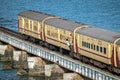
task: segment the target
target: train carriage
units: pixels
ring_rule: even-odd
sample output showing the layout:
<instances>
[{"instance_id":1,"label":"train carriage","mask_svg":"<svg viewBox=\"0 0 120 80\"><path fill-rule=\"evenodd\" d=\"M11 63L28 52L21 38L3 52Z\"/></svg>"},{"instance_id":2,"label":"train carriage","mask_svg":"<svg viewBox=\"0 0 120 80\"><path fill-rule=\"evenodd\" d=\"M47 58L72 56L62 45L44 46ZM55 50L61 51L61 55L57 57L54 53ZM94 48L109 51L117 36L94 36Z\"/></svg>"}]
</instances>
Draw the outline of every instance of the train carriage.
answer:
<instances>
[{"instance_id":1,"label":"train carriage","mask_svg":"<svg viewBox=\"0 0 120 80\"><path fill-rule=\"evenodd\" d=\"M41 25L42 25L41 21L45 18L49 17L50 16L39 12L28 10L29 11L21 12L18 17L19 22L18 20L19 24L18 22L18 28L19 32L23 33L21 34L26 34L32 36L36 38L40 39L44 38L41 36L43 36L41 32L44 32L40 30L43 30Z\"/></svg>"},{"instance_id":2,"label":"train carriage","mask_svg":"<svg viewBox=\"0 0 120 80\"><path fill-rule=\"evenodd\" d=\"M118 51L116 52L118 52L116 56L116 57L112 55L114 55L113 50L114 52L113 44L114 42L117 38L118 37L120 36L120 33L118 33L102 29L95 27L89 27L87 28L83 29L85 30L79 30L79 34L80 34L84 35L82 37L83 41L82 39L82 46L84 46L80 48L85 48L81 50L84 51L80 53L82 53L89 52L85 55L89 55L89 57L94 58L94 59L102 62L108 64L116 64L113 62L118 62L119 64L120 58L118 59L116 59L117 55L119 58L120 52ZM94 54L90 56L89 54L91 54L89 53ZM117 45L118 45L120 44L118 41ZM120 66L118 65L120 64L116 65L116 66ZM117 47L118 49L120 48L118 47ZM117 61L114 61L115 60Z\"/></svg>"},{"instance_id":3,"label":"train carriage","mask_svg":"<svg viewBox=\"0 0 120 80\"><path fill-rule=\"evenodd\" d=\"M120 73L120 40L119 42L120 33L110 31L99 28L84 24L68 20L54 16L35 11L29 10L28 11L24 11L20 13L19 12L18 21L18 26L19 32L30 37L32 37L40 41L54 46L55 47L64 49L68 51L73 58L73 56L81 60L81 58L84 62L88 62L92 63L97 66L103 68L107 67L112 71L119 73Z\"/></svg>"},{"instance_id":4,"label":"train carriage","mask_svg":"<svg viewBox=\"0 0 120 80\"><path fill-rule=\"evenodd\" d=\"M68 39L71 45L72 41L72 30L78 26L79 24L80 26L80 24L66 20L65 20L61 18L52 18L54 19L50 19L45 22L45 26L46 24L52 26L50 27L51 29L50 33L51 31L51 36L48 38L45 39L49 39L48 42L49 43L54 44L52 45L56 45L65 49L70 50L67 44L66 43L66 39ZM49 42L49 40L52 40L54 42ZM58 38L54 39L56 36L54 35L57 35L57 37ZM58 42L58 44L55 44L55 42ZM46 28L48 28L47 26Z\"/></svg>"}]
</instances>

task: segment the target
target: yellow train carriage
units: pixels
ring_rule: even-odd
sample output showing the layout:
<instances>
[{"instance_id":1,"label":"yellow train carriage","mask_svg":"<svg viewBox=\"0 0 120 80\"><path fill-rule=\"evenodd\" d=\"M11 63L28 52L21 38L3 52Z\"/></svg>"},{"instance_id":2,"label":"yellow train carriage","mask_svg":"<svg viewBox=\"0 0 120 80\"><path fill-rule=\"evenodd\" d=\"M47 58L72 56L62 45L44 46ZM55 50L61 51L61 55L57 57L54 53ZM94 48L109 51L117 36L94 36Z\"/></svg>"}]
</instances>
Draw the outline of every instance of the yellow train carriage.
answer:
<instances>
[{"instance_id":1,"label":"yellow train carriage","mask_svg":"<svg viewBox=\"0 0 120 80\"><path fill-rule=\"evenodd\" d=\"M78 23L76 23L69 21L59 18L55 18L57 17L50 19L46 20L44 24L45 24L45 30L46 34L45 34L47 38L47 42L54 45L62 48L68 50L70 50L70 47L67 45L66 40L69 40L69 43L72 44L72 31L70 30L76 28L78 25ZM69 27L73 27L71 29ZM64 29L65 28L67 29Z\"/></svg>"},{"instance_id":2,"label":"yellow train carriage","mask_svg":"<svg viewBox=\"0 0 120 80\"><path fill-rule=\"evenodd\" d=\"M71 42L69 43L73 42L71 40L72 36L71 38L71 32L69 31L67 31L63 29L52 26L46 24L45 26L45 30L46 34L45 33L46 37L46 42L47 42L56 46L63 48L67 50L70 50L67 44L66 43L66 39L67 39Z\"/></svg>"},{"instance_id":3,"label":"yellow train carriage","mask_svg":"<svg viewBox=\"0 0 120 80\"><path fill-rule=\"evenodd\" d=\"M33 34L31 34L32 36L47 42L56 46L61 47L67 50L71 50L69 51L72 52L76 54L84 55L85 56L101 62L104 63L120 68L120 46L120 42L119 42L115 45L113 45L114 41L118 38L116 37L120 37L120 33L113 32L106 30L91 26L87 25L88 27L81 28L79 27L87 26L84 24L82 24L80 23L67 20L46 14L41 13L39 12L28 10L29 11L22 12L18 15L20 16L19 19L19 31L24 34L30 34L30 33L25 31L25 30L20 29L20 28L24 28L26 29L27 21L26 23L24 22L28 20L29 26L27 26ZM30 21L31 19L33 23L31 23L33 27L32 26L32 30L30 26L30 25ZM71 48L71 49L69 48L68 43L70 44ZM38 36L40 32L41 35L42 32L42 36L40 35L40 37ZM38 34L38 35L35 34L36 30ZM37 27L37 28L35 27L36 25ZM68 40L67 42L65 41ZM77 29L78 27L78 31ZM37 21L39 22L36 22Z\"/></svg>"},{"instance_id":4,"label":"yellow train carriage","mask_svg":"<svg viewBox=\"0 0 120 80\"><path fill-rule=\"evenodd\" d=\"M24 17L19 16L20 22L20 24L23 24L19 26L19 32L20 32L27 35L31 36L38 39L41 39L40 34L40 30L41 26L40 28L40 22L35 20L34 20Z\"/></svg>"},{"instance_id":5,"label":"yellow train carriage","mask_svg":"<svg viewBox=\"0 0 120 80\"><path fill-rule=\"evenodd\" d=\"M42 23L41 23L43 19L47 18L48 17L50 16L43 13L37 12L30 10L27 11L25 11L18 14L19 15L18 18L18 29L20 33L28 35L33 37L39 39L43 40L43 30L44 32L42 25Z\"/></svg>"},{"instance_id":6,"label":"yellow train carriage","mask_svg":"<svg viewBox=\"0 0 120 80\"><path fill-rule=\"evenodd\" d=\"M76 33L80 34L79 40L82 41L80 46L80 43L79 46L79 52L80 54L95 60L99 61L103 63L108 64L112 66L119 67L120 69L120 59L119 54L120 56L119 47L120 43L119 40L117 44L116 42L116 46L114 46L113 45L114 41L118 38L114 37L120 35L120 33L113 32L106 30L95 27L89 26L90 27L78 30L78 32ZM114 49L114 47L115 47L118 49ZM114 52L115 50L115 54Z\"/></svg>"},{"instance_id":7,"label":"yellow train carriage","mask_svg":"<svg viewBox=\"0 0 120 80\"><path fill-rule=\"evenodd\" d=\"M58 33L59 35L58 30L58 28L51 26L46 24L45 27L45 32L46 42L47 42L53 45L58 46L59 44L59 38Z\"/></svg>"},{"instance_id":8,"label":"yellow train carriage","mask_svg":"<svg viewBox=\"0 0 120 80\"><path fill-rule=\"evenodd\" d=\"M111 64L111 60L110 62L111 57L109 56L111 56L110 53L110 48L109 43L104 41L93 38L83 35L78 35L80 36L79 39L78 39L81 45L79 45L79 52L80 54L93 59L101 62L102 60L102 62L107 64Z\"/></svg>"}]
</instances>

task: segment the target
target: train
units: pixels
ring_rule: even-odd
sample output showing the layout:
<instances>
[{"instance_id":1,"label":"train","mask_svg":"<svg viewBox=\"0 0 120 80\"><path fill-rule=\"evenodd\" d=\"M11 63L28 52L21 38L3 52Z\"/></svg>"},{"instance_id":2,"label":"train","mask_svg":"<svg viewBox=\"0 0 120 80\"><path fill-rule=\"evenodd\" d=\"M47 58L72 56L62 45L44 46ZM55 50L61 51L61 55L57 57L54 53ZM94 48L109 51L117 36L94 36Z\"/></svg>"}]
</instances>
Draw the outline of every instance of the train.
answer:
<instances>
[{"instance_id":1,"label":"train","mask_svg":"<svg viewBox=\"0 0 120 80\"><path fill-rule=\"evenodd\" d=\"M24 39L34 41L32 42L37 42L39 45L44 46L52 50L56 50L61 52L65 52L69 53L69 56L73 58L75 58L83 62L94 65L102 69L107 69L112 72L119 74L120 74L120 33L107 30L93 26L86 24L70 20L66 19L60 17L45 13L32 10L25 10L27 11L23 11L18 14L18 32L20 32L24 37Z\"/></svg>"}]
</instances>

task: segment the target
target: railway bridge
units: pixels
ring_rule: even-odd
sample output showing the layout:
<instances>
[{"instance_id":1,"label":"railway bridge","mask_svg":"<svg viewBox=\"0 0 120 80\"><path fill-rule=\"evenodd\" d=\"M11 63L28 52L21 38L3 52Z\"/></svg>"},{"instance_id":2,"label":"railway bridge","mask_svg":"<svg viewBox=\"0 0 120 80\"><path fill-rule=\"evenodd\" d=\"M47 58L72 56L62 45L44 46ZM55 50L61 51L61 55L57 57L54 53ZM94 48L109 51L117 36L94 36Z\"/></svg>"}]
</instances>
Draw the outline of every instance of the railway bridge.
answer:
<instances>
[{"instance_id":1,"label":"railway bridge","mask_svg":"<svg viewBox=\"0 0 120 80\"><path fill-rule=\"evenodd\" d=\"M1 27L0 29L0 41L6 42L7 43L17 48L21 49L30 53L38 56L45 59L55 63L58 62L58 66L59 65L67 69L80 74L81 75L82 75L94 80L120 80L120 77L110 73L97 68L80 62L80 61L75 60L69 57L61 55L62 54L57 54L56 52L49 50L34 44L27 41L22 40L20 37L21 36L16 36L18 37L14 36L18 34L19 33L10 30L10 31L8 34L6 29L6 31L1 30ZM11 34L14 32L14 35Z\"/></svg>"}]
</instances>

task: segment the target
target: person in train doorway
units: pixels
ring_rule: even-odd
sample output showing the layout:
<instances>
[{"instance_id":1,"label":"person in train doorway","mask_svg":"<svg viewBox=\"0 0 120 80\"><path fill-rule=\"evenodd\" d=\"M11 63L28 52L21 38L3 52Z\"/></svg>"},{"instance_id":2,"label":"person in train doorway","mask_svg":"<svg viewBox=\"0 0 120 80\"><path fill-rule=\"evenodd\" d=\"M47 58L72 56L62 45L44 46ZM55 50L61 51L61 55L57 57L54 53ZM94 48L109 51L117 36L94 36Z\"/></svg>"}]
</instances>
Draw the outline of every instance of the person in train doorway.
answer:
<instances>
[{"instance_id":1,"label":"person in train doorway","mask_svg":"<svg viewBox=\"0 0 120 80\"><path fill-rule=\"evenodd\" d=\"M66 43L70 50L71 50L71 47L70 42L67 38L66 41Z\"/></svg>"}]
</instances>

